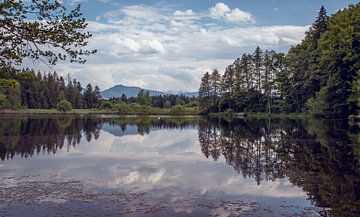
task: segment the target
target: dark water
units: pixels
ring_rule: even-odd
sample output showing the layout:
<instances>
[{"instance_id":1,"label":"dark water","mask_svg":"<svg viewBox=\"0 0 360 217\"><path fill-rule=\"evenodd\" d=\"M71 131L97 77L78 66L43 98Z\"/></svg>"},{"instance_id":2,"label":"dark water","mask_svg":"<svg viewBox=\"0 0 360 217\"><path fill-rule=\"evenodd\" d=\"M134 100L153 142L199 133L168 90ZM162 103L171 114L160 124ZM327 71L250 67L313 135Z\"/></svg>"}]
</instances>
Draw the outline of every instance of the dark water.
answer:
<instances>
[{"instance_id":1,"label":"dark water","mask_svg":"<svg viewBox=\"0 0 360 217\"><path fill-rule=\"evenodd\" d=\"M264 216L360 216L360 132L358 126L350 126L346 123L334 120L308 120L304 121L259 119L235 120L209 120L197 117L181 117L175 118L161 117L75 116L0 116L0 216Z\"/></svg>"}]
</instances>

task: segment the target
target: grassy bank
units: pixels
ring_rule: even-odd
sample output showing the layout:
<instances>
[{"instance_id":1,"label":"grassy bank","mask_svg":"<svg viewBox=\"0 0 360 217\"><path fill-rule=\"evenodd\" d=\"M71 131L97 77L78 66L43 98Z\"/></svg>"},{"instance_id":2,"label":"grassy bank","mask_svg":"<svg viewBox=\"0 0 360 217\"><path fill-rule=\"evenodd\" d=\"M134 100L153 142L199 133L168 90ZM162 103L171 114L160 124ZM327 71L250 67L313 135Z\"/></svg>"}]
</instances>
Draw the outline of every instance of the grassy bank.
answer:
<instances>
[{"instance_id":1,"label":"grassy bank","mask_svg":"<svg viewBox=\"0 0 360 217\"><path fill-rule=\"evenodd\" d=\"M181 115L198 115L199 112L197 107L174 107L170 109L164 109L149 107L138 107L136 108L131 108L124 110L119 111L110 109L72 109L71 111L67 111L65 114L111 114L128 115L174 115L172 116ZM64 113L55 109L21 109L17 110L0 110L0 114L63 114Z\"/></svg>"},{"instance_id":2,"label":"grassy bank","mask_svg":"<svg viewBox=\"0 0 360 217\"><path fill-rule=\"evenodd\" d=\"M256 112L258 113L252 112L246 112L244 116L240 115L240 116L235 113L227 112L223 112L219 113L210 113L209 116L211 117L230 118L242 118L246 117L247 118L290 118L303 119L311 117L315 117L312 114L308 113L264 113Z\"/></svg>"},{"instance_id":3,"label":"grassy bank","mask_svg":"<svg viewBox=\"0 0 360 217\"><path fill-rule=\"evenodd\" d=\"M314 117L314 115L309 113L269 113L253 113L249 112L251 113L246 113L247 116L250 117L269 118L267 117L276 118L293 118L302 119L312 117Z\"/></svg>"},{"instance_id":4,"label":"grassy bank","mask_svg":"<svg viewBox=\"0 0 360 217\"><path fill-rule=\"evenodd\" d=\"M244 116L240 116L235 113L227 112L223 112L221 113L210 113L208 116L212 118L223 118L227 119L240 118L259 118L263 119L263 118L284 119L303 119L303 120L312 118L319 119L325 119L344 120L348 120L350 124L351 123L355 123L359 124L360 122L360 115L352 115L347 118L341 118L333 116L319 115L314 114L310 113L270 113L272 114L267 113L263 113L257 112L259 113L251 112L246 112Z\"/></svg>"},{"instance_id":5,"label":"grassy bank","mask_svg":"<svg viewBox=\"0 0 360 217\"><path fill-rule=\"evenodd\" d=\"M124 111L124 109L117 110L111 109L73 109L65 113L66 114L78 114L82 115L93 114L107 114L130 115L167 115L171 116L196 115L200 115L200 111L198 107L175 106L171 108L159 108L144 106L138 106L134 107L127 107ZM305 119L317 117L310 113L262 113L246 112L244 116L240 116L235 113L227 112L222 112L220 113L211 113L206 116L213 118L224 118L228 119L237 118L278 118ZM0 110L0 114L64 114L63 112L59 111L55 109L20 109L18 110ZM355 123L360 123L360 116L352 116L348 121Z\"/></svg>"},{"instance_id":6,"label":"grassy bank","mask_svg":"<svg viewBox=\"0 0 360 217\"><path fill-rule=\"evenodd\" d=\"M0 114L62 114L64 113L55 109L20 109L18 110L0 110ZM116 111L107 110L91 109L74 109L65 113L68 114L116 114Z\"/></svg>"}]
</instances>

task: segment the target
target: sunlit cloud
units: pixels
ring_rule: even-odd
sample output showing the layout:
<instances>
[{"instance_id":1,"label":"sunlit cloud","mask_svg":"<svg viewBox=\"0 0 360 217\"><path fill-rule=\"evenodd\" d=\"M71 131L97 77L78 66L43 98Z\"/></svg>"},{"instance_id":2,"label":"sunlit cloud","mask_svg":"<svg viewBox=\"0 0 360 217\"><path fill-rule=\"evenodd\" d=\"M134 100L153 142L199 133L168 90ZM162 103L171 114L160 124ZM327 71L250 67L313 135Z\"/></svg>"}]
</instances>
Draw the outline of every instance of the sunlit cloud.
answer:
<instances>
[{"instance_id":1,"label":"sunlit cloud","mask_svg":"<svg viewBox=\"0 0 360 217\"><path fill-rule=\"evenodd\" d=\"M141 87L166 91L171 90L197 91L202 74L215 68L222 70L245 52L252 52L257 45L265 49L274 49L280 51L284 51L291 46L301 41L308 26L277 25L269 26L254 26L255 18L251 13L238 8L231 8L224 3L219 2L208 9L201 11L196 11L191 8L180 10L167 5L150 6L141 4L121 6L96 17L96 21L90 21L88 29L93 35L89 43L88 49L97 49L98 53L90 57L85 65L77 66L66 64L61 64L54 68L62 75L70 74L86 83L91 82L98 85L103 89L110 87L116 84L131 85L141 85ZM245 26L237 24L246 24Z\"/></svg>"}]
</instances>

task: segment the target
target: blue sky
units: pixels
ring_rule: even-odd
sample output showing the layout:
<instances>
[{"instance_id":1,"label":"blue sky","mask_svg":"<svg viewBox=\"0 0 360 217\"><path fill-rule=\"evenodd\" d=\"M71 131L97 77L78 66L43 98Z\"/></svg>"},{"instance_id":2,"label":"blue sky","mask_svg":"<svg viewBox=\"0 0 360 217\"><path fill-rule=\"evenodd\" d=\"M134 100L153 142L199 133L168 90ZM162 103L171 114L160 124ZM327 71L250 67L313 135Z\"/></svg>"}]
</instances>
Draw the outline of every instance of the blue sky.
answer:
<instances>
[{"instance_id":1,"label":"blue sky","mask_svg":"<svg viewBox=\"0 0 360 217\"><path fill-rule=\"evenodd\" d=\"M222 70L245 52L252 52L258 44L262 49L273 49L277 51L285 51L292 45L299 43L302 39L305 32L314 20L320 7L324 5L330 15L349 4L358 1L334 0L234 0L229 1L197 0L170 1L110 0L62 0L66 7L70 8L81 2L83 15L89 22L88 31L92 32L94 36L90 40L89 48L96 48L98 53L88 58L88 62L84 65L61 63L53 69L64 75L68 73L84 83L90 82L99 85L101 89L105 89L116 84L132 85L159 90L177 90L190 91L197 90L202 75L207 71L217 68Z\"/></svg>"}]
</instances>

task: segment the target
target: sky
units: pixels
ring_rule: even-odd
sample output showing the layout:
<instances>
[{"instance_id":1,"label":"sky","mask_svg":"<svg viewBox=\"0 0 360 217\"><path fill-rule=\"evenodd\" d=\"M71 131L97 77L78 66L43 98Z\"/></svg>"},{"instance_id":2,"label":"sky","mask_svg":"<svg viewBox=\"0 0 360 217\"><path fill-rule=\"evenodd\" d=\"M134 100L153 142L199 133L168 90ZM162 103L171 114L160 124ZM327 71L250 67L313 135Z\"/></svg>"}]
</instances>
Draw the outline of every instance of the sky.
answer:
<instances>
[{"instance_id":1,"label":"sky","mask_svg":"<svg viewBox=\"0 0 360 217\"><path fill-rule=\"evenodd\" d=\"M246 52L253 52L257 45L264 49L272 49L276 51L286 52L291 46L301 42L306 31L316 18L319 9L323 4L330 15L340 9L358 1L344 0L238 0L223 1L203 0L161 1L149 0L145 1L135 0L62 0L63 4L69 9L80 3L82 11L89 25L87 30L94 35L89 41L88 49L98 49L97 53L87 58L87 64L73 64L62 62L46 71L56 71L61 75L70 74L72 78L78 79L85 85L90 82L103 90L115 85L120 84L164 91L197 91L203 74L216 68L222 71L236 59Z\"/></svg>"}]
</instances>

